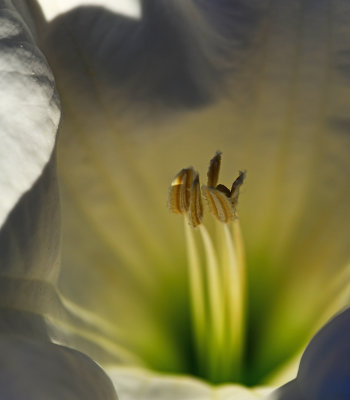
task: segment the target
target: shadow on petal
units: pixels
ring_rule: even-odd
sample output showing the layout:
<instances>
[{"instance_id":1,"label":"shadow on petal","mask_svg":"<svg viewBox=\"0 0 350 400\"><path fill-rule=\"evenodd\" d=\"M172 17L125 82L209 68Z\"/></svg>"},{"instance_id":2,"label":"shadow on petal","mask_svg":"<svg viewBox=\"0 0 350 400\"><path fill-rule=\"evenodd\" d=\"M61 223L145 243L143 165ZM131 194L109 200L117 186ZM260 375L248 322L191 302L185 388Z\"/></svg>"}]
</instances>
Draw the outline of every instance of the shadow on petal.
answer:
<instances>
[{"instance_id":1,"label":"shadow on petal","mask_svg":"<svg viewBox=\"0 0 350 400\"><path fill-rule=\"evenodd\" d=\"M269 400L307 400L301 395L297 380L295 378L294 380L288 383L280 388L270 396Z\"/></svg>"},{"instance_id":2,"label":"shadow on petal","mask_svg":"<svg viewBox=\"0 0 350 400\"><path fill-rule=\"evenodd\" d=\"M67 76L74 75L74 83L84 83L83 78L79 73L82 67L99 93L103 90L103 97L107 99L106 106L110 103L118 104L123 98L127 106L121 111L126 112L130 106L134 108L169 111L201 108L227 93L227 79L242 66L264 15L264 6L255 4L248 5L240 0L234 2L220 1L214 3L207 1L167 2L161 1L143 2L142 17L138 20L127 18L99 7L80 7L58 17L48 25L49 41L45 46L54 68L62 63L66 64Z\"/></svg>"},{"instance_id":3,"label":"shadow on petal","mask_svg":"<svg viewBox=\"0 0 350 400\"><path fill-rule=\"evenodd\" d=\"M279 389L275 394L275 400L327 400L331 399L346 400L350 398L350 343L349 339L350 329L350 308L335 317L318 332L311 341L304 353L300 363L298 375L296 379Z\"/></svg>"},{"instance_id":4,"label":"shadow on petal","mask_svg":"<svg viewBox=\"0 0 350 400\"><path fill-rule=\"evenodd\" d=\"M56 157L54 152L49 163L45 168L42 174L30 191L24 194L18 203L11 212L0 232L0 276L10 278L22 278L41 280L52 282L56 280L59 270L60 230L60 216L57 178L56 173Z\"/></svg>"},{"instance_id":5,"label":"shadow on petal","mask_svg":"<svg viewBox=\"0 0 350 400\"><path fill-rule=\"evenodd\" d=\"M74 350L50 343L41 343L30 341L20 337L0 335L0 344L1 361L0 366L0 376L1 398L8 400L63 400L74 400L78 399L85 400L116 400L117 396L110 380L100 367L85 355Z\"/></svg>"}]
</instances>

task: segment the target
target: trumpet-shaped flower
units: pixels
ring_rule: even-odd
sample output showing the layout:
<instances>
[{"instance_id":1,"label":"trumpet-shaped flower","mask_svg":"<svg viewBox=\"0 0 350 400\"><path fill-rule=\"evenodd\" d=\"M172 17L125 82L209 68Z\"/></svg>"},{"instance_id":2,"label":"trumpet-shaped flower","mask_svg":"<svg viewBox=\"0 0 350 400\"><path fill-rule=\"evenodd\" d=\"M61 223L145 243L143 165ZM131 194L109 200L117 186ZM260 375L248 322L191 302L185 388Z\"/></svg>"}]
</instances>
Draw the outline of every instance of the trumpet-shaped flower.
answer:
<instances>
[{"instance_id":1,"label":"trumpet-shaped flower","mask_svg":"<svg viewBox=\"0 0 350 400\"><path fill-rule=\"evenodd\" d=\"M270 396L283 400L347 398L350 374L345 356L349 354L349 309L338 315L315 336L302 357L298 375L297 366L307 343L329 318L348 305L349 253L349 106L350 8L344 0L244 1L171 0L115 2L112 9L109 2L75 2L31 1L27 4L0 0L0 145L0 306L0 345L6 364L1 365L0 393L8 398L94 398L119 399L255 399L269 394L272 389L294 379ZM61 227L56 177L56 137L61 109L62 117L57 143L57 156L62 205Z\"/></svg>"}]
</instances>

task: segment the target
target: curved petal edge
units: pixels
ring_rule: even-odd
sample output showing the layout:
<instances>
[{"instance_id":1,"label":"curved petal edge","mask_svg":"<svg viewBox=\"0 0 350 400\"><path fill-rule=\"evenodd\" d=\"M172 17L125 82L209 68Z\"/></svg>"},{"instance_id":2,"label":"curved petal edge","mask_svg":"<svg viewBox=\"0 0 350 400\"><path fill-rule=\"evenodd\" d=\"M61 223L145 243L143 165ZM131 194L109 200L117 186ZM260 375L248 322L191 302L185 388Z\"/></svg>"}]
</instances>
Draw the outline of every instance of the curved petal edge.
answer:
<instances>
[{"instance_id":1,"label":"curved petal edge","mask_svg":"<svg viewBox=\"0 0 350 400\"><path fill-rule=\"evenodd\" d=\"M1 360L0 367L0 377L1 397L10 400L36 400L40 399L61 400L117 400L117 396L110 380L101 368L89 358L78 351L47 342L41 342L31 341L18 336L0 335L0 346Z\"/></svg>"},{"instance_id":2,"label":"curved petal edge","mask_svg":"<svg viewBox=\"0 0 350 400\"><path fill-rule=\"evenodd\" d=\"M60 111L58 97L55 88L53 76L44 56L35 44L33 34L18 10L11 1L0 0L0 144L0 227L2 226L9 213L19 199L33 184L41 174L51 155L54 145L60 117Z\"/></svg>"}]
</instances>

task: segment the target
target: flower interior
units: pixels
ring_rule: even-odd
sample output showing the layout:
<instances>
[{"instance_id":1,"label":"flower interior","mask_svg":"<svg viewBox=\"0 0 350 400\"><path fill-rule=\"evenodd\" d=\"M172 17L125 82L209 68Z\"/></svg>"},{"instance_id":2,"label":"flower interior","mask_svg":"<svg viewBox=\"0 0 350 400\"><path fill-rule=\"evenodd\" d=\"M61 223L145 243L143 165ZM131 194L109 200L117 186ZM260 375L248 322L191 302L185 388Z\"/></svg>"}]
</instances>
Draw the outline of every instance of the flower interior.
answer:
<instances>
[{"instance_id":1,"label":"flower interior","mask_svg":"<svg viewBox=\"0 0 350 400\"><path fill-rule=\"evenodd\" d=\"M65 307L82 321L64 343L85 352L107 369L117 366L139 367L168 374L196 376L214 384L229 383L240 383L251 386L285 382L285 377L270 381L290 362L297 368L299 355L315 331L330 313L325 304L333 307L337 298L334 291L337 287L335 281L324 287L324 296L315 296L312 287L316 275L294 272L295 278L280 279L286 270L281 262L281 271L271 270L268 255L271 251L271 244L265 247L265 253L253 251L248 234L246 196L239 199L239 191L244 195L251 189L252 176L242 187L246 172L233 173L226 187L219 179L221 155L218 151L210 162L205 182L192 167L182 169L172 181L168 195L168 213L164 204L165 181L160 185L164 191L161 198L154 199L158 186L149 192L154 203L149 203L142 179L139 185L131 185L127 178L117 183L126 191L132 191L130 203L114 203L116 199L112 196L110 213L106 213L105 201L110 196L103 196L103 206L96 202L102 195L91 182L92 168L86 176L89 184L85 189L93 190L93 207L82 207L87 196L80 199L76 210L85 210L89 223L95 230L87 231L88 237L77 244L89 243L81 251L70 253L77 257L85 257L83 262L76 260L75 265L81 265L81 270L74 268L64 254L60 288ZM120 258L108 260L108 248L95 252L93 245L104 245L106 237L111 243L110 247ZM76 188L68 185L71 174L63 174L64 196L74 193ZM152 176L163 172L168 176L169 171L159 170L155 164ZM130 215L134 218L122 226L122 218ZM106 183L98 174L94 182ZM109 228L113 234L100 234ZM154 230L157 234L154 242L151 235ZM296 376L294 368L289 376ZM119 211L120 219L113 217ZM79 235L86 234L80 228ZM312 289L301 291L300 287ZM119 163L124 161L114 157ZM113 171L126 171L122 168Z\"/></svg>"}]
</instances>

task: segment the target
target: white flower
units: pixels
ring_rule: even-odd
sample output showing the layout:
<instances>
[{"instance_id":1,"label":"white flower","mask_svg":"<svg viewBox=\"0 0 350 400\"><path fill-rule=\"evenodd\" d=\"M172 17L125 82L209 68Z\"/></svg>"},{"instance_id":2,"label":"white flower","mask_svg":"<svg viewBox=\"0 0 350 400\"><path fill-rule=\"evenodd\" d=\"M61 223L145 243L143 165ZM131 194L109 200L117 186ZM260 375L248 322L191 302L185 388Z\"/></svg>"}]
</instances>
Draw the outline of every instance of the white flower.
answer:
<instances>
[{"instance_id":1,"label":"white flower","mask_svg":"<svg viewBox=\"0 0 350 400\"><path fill-rule=\"evenodd\" d=\"M27 360L49 360L53 369L48 375L63 378L47 386L60 399L68 384L72 398L96 398L96 388L101 387L101 398L115 398L109 379L89 358L49 341L82 351L101 365L112 380L121 399L207 399L215 395L223 399L250 399L265 395L268 391L244 386L279 386L295 375L298 358L310 337L332 314L348 304L349 211L348 110L349 105L347 7L343 2L278 2L166 1L142 2L142 14L130 18L107 9L84 4L46 23L37 7L13 6L11 2L0 2L0 84L3 95L0 101L0 186L0 257L2 293L0 326L8 353ZM243 234L233 234L244 242L246 263L238 255L244 247L232 241L231 232L205 214L204 227L183 233L181 221L167 212L166 201L168 187L175 172L191 164L205 176L208 158L219 148L225 155L220 182L230 186L240 167L249 173L237 207ZM195 292L187 280L197 250L201 268L216 266L220 274L237 259L244 278L230 293L228 283L235 282L234 275L225 280L201 276L209 312L197 335L194 331L198 310L190 311ZM62 193L63 230L62 264L59 260L60 230L53 147L60 114L52 76L35 40L48 58L60 93L63 115L58 143L58 162ZM304 388L311 375L303 362L297 380L275 395L318 398L322 382L316 372L312 390ZM37 374L25 376L18 370L19 382L36 399L40 390ZM338 354L335 362L322 369L329 378L335 364L344 372L344 359ZM324 342L316 339L305 354L320 354ZM90 386L81 385L84 367L91 373ZM3 393L13 389L12 379L6 379ZM71 370L64 366L69 356L76 360ZM335 321L324 332L339 332ZM342 334L349 331L348 322L341 324ZM241 301L226 300L242 292ZM336 395L340 386L327 384ZM291 374L280 374L289 363ZM330 348L345 349L332 341ZM4 368L10 378L14 370ZM187 262L186 239L190 253ZM217 387L209 383L226 383ZM202 232L202 245L197 231Z\"/></svg>"}]
</instances>

